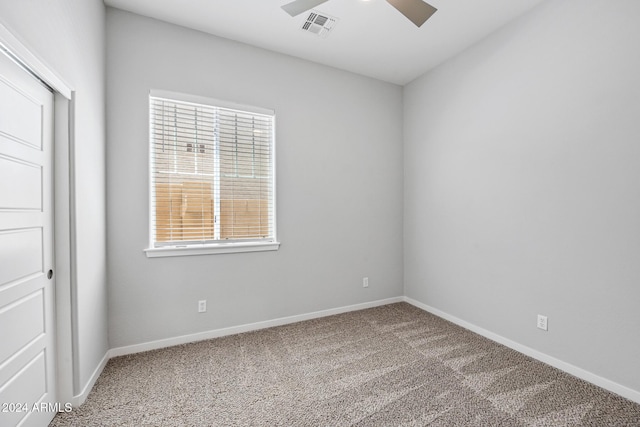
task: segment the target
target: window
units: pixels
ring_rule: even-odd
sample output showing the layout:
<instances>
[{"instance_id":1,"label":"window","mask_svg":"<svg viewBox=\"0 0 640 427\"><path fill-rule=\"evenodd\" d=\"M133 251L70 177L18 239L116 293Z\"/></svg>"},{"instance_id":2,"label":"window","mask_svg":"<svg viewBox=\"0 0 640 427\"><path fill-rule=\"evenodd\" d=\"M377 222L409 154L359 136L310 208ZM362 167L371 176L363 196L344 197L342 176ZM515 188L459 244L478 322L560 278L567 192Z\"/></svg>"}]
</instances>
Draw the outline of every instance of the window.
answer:
<instances>
[{"instance_id":1,"label":"window","mask_svg":"<svg viewBox=\"0 0 640 427\"><path fill-rule=\"evenodd\" d=\"M146 251L148 256L169 256L224 252L241 252L263 250L276 250L278 246L275 230L274 112L251 107L242 107L203 98L165 92L152 91L149 100L150 134L150 248Z\"/></svg>"}]
</instances>

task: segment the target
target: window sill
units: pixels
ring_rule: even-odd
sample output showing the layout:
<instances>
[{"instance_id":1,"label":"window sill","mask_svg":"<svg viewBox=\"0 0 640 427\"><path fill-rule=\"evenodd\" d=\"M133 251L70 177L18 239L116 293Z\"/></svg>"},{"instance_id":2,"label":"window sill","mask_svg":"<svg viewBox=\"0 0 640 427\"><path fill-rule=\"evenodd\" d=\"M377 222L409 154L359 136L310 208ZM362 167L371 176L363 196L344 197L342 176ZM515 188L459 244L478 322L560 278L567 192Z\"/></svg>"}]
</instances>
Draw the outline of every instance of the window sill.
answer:
<instances>
[{"instance_id":1,"label":"window sill","mask_svg":"<svg viewBox=\"0 0 640 427\"><path fill-rule=\"evenodd\" d=\"M190 256L216 254L252 252L269 251L275 251L279 249L280 242L242 242L238 243L204 244L201 245L177 246L151 248L144 249L148 258L182 256Z\"/></svg>"}]
</instances>

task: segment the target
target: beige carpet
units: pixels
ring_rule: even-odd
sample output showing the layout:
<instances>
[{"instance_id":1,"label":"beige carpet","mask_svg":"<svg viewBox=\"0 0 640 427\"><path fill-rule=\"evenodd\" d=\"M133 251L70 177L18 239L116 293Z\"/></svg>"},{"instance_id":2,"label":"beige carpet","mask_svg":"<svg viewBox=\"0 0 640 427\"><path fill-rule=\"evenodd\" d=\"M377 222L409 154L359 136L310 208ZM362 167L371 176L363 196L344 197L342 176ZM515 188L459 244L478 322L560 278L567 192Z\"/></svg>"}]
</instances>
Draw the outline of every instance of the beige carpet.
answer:
<instances>
[{"instance_id":1,"label":"beige carpet","mask_svg":"<svg viewBox=\"0 0 640 427\"><path fill-rule=\"evenodd\" d=\"M405 303L399 303L270 329L111 359L84 405L70 413L57 414L51 426L509 426L640 426L640 406L534 360Z\"/></svg>"}]
</instances>

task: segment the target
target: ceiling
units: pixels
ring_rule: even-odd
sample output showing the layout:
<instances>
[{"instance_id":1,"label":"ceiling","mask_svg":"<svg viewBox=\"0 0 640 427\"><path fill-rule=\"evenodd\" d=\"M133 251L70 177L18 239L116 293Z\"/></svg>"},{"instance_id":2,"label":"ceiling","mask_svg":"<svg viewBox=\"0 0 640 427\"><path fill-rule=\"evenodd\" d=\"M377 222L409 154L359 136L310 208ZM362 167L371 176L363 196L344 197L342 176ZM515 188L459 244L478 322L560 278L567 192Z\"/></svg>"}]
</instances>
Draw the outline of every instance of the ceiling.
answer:
<instances>
[{"instance_id":1,"label":"ceiling","mask_svg":"<svg viewBox=\"0 0 640 427\"><path fill-rule=\"evenodd\" d=\"M422 27L418 28L384 0L331 0L313 9L337 18L338 22L325 39L301 30L308 14L304 13L292 18L279 7L292 0L105 0L106 5L209 33L215 35L393 83L403 85L450 58L529 10L544 0L427 0L439 10Z\"/></svg>"}]
</instances>

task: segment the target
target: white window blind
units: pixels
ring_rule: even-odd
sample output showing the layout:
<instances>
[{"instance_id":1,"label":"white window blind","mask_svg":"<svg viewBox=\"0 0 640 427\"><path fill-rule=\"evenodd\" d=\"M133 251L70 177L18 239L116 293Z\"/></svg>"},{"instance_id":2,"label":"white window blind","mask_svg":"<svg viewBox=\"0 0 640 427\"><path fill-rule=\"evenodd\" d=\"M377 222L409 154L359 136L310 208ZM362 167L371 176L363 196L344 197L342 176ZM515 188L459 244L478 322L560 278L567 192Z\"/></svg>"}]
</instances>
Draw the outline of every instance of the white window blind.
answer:
<instances>
[{"instance_id":1,"label":"white window blind","mask_svg":"<svg viewBox=\"0 0 640 427\"><path fill-rule=\"evenodd\" d=\"M158 96L150 95L151 245L156 248L196 245L247 242L275 242L274 173L274 115L218 106L214 104Z\"/></svg>"}]
</instances>

